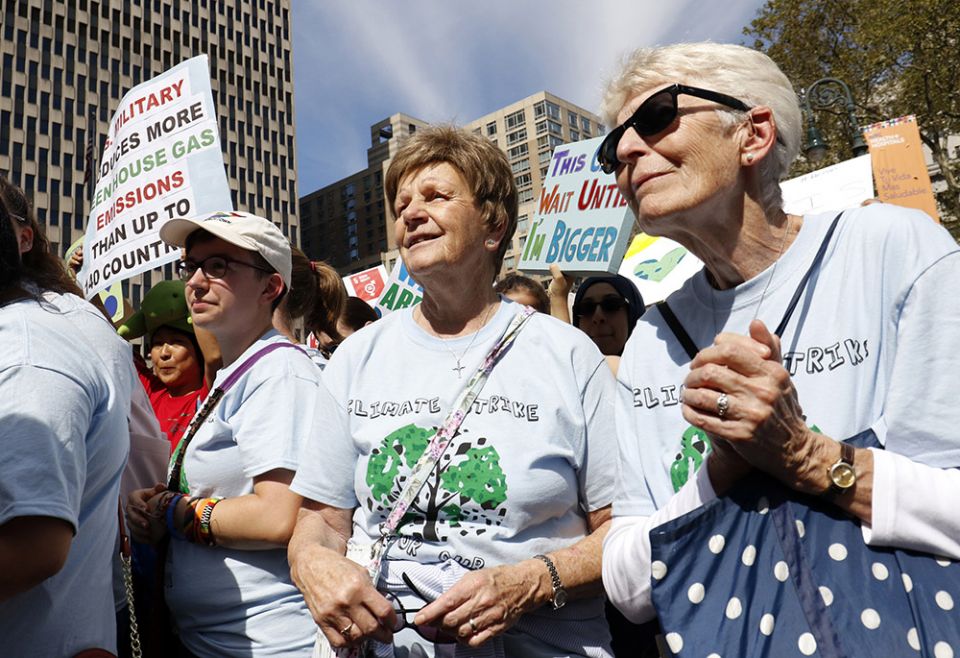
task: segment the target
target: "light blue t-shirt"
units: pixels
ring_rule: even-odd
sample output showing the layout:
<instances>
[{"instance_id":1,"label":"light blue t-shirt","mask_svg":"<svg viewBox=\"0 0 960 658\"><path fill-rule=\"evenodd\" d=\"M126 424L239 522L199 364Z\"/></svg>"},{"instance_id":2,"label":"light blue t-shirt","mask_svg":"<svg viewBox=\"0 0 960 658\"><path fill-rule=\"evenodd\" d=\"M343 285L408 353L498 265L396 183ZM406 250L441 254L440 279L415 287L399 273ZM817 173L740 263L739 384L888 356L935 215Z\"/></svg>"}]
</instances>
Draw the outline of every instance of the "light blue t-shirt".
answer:
<instances>
[{"instance_id":1,"label":"light blue t-shirt","mask_svg":"<svg viewBox=\"0 0 960 658\"><path fill-rule=\"evenodd\" d=\"M616 457L613 406L615 381L600 352L585 334L544 314L533 315L511 348L494 369L457 435L423 488L387 554L392 573L409 561L442 569L451 561L469 570L514 563L576 543L588 533L586 513L607 506L612 499ZM410 310L396 312L358 331L339 347L324 372L314 426L292 489L308 498L345 509L355 509L353 539L370 544L403 487L410 470L475 370L521 307L506 300L478 334L450 340L435 338L417 325ZM607 633L601 598L571 601L562 611L540 610L528 615L530 626L575 655L604 655ZM463 368L460 378L456 369L458 357Z\"/></svg>"},{"instance_id":2,"label":"light blue t-shirt","mask_svg":"<svg viewBox=\"0 0 960 658\"><path fill-rule=\"evenodd\" d=\"M814 273L782 337L783 364L790 373L808 424L841 441L882 421L887 425L886 448L932 466L960 466L960 440L956 395L960 307L955 285L960 279L960 246L924 213L883 203L845 211L819 269ZM690 360L655 307L640 319L625 349L619 371L617 419L621 451L619 489L614 506L614 516L648 516L661 506L702 466L710 439L683 419L679 399ZM713 290L701 270L667 301L698 347L708 346L719 331L745 334L755 314L772 332L780 321L799 281L813 260L836 213L806 216L799 235L775 265L731 290Z\"/></svg>"},{"instance_id":3,"label":"light blue t-shirt","mask_svg":"<svg viewBox=\"0 0 960 658\"><path fill-rule=\"evenodd\" d=\"M171 539L168 557L166 599L185 647L199 656L311 656L317 629L301 595L290 579L285 549L245 550L211 547ZM275 469L297 470L301 446L308 434L316 405L320 371L298 348L282 348L265 355L229 389L188 446L183 465L191 496L228 498L253 493L253 478ZM290 341L272 329L250 346L235 362L219 371L214 383L215 389L250 356L269 344Z\"/></svg>"},{"instance_id":4,"label":"light blue t-shirt","mask_svg":"<svg viewBox=\"0 0 960 658\"><path fill-rule=\"evenodd\" d=\"M112 565L118 528L117 508L120 479L129 448L128 414L134 375L129 347L94 308L75 296L46 293L43 302L27 300L0 307L0 463L0 525L22 516L52 517L69 522L76 532L65 564L58 573L37 586L0 604L0 653L11 656L69 656L88 648L116 649L116 633L112 581Z\"/></svg>"}]
</instances>

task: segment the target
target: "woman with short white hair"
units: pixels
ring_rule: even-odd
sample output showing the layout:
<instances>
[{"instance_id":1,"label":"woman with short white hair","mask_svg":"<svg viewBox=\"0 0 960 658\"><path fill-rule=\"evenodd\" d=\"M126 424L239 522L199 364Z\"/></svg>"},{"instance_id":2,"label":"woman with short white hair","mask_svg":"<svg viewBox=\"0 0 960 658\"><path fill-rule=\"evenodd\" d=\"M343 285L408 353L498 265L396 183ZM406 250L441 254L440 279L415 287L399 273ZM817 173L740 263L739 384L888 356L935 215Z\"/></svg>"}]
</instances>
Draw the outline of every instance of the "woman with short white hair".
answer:
<instances>
[{"instance_id":1,"label":"woman with short white hair","mask_svg":"<svg viewBox=\"0 0 960 658\"><path fill-rule=\"evenodd\" d=\"M803 216L784 213L778 183L797 153L801 135L800 111L790 82L766 55L740 46L704 43L637 50L610 84L602 107L611 130L597 152L602 169L613 174L643 232L676 240L701 259L706 267L640 319L624 351L619 374L620 477L612 527L604 546L603 582L612 601L634 622L659 616L672 652L684 655L871 655L946 654L948 644L960 649L952 602L960 593L960 565L929 554L960 558L960 518L954 509L960 492L960 416L952 392L960 365L960 295L943 293L943 283L960 278L960 250L947 233L922 213L884 204Z\"/></svg>"}]
</instances>

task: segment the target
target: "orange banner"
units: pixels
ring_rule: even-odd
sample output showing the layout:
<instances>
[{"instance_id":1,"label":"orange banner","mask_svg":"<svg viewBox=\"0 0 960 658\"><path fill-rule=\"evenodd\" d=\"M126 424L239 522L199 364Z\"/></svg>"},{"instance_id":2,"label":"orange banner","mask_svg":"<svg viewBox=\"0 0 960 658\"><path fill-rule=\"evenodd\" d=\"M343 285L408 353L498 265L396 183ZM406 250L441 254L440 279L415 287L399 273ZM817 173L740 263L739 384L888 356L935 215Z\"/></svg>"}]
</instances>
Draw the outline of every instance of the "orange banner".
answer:
<instances>
[{"instance_id":1,"label":"orange banner","mask_svg":"<svg viewBox=\"0 0 960 658\"><path fill-rule=\"evenodd\" d=\"M922 210L939 223L938 212L922 149L918 127L914 115L909 115L863 127L863 133L871 155L873 173L879 199L885 202Z\"/></svg>"}]
</instances>

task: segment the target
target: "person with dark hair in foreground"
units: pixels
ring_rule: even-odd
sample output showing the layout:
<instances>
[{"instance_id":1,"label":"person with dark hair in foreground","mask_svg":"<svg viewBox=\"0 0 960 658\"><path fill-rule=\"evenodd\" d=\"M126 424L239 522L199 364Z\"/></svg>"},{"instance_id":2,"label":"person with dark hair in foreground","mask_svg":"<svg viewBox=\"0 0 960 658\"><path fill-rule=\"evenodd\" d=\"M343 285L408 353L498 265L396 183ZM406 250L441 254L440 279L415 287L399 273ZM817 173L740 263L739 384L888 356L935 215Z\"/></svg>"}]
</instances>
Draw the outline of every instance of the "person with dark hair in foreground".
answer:
<instances>
[{"instance_id":1,"label":"person with dark hair in foreground","mask_svg":"<svg viewBox=\"0 0 960 658\"><path fill-rule=\"evenodd\" d=\"M90 648L116 652L116 624L112 578L115 539L118 535L118 492L131 441L128 425L132 387L137 385L129 349L97 309L85 302L57 256L49 252L47 242L21 191L0 177L0 441L0 632L5 656L72 656Z\"/></svg>"},{"instance_id":2,"label":"person with dark hair in foreground","mask_svg":"<svg viewBox=\"0 0 960 658\"><path fill-rule=\"evenodd\" d=\"M507 298L518 303L530 306L539 312L550 314L550 302L545 288L538 282L530 278L517 273L510 273L497 282L494 287L495 291Z\"/></svg>"}]
</instances>

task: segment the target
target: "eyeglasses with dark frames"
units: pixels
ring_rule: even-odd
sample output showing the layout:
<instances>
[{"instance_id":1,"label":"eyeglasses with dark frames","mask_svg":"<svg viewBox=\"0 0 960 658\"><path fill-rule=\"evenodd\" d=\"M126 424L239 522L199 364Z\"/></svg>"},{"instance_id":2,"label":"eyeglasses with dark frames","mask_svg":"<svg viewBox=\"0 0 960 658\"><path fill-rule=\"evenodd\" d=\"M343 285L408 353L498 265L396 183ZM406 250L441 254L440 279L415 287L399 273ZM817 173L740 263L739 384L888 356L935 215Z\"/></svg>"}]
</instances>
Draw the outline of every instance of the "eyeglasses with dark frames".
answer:
<instances>
[{"instance_id":1,"label":"eyeglasses with dark frames","mask_svg":"<svg viewBox=\"0 0 960 658\"><path fill-rule=\"evenodd\" d=\"M574 307L573 311L575 316L580 317L591 317L598 307L606 314L612 314L628 306L628 302L620 297L611 295L598 300L583 300Z\"/></svg>"},{"instance_id":2,"label":"eyeglasses with dark frames","mask_svg":"<svg viewBox=\"0 0 960 658\"><path fill-rule=\"evenodd\" d=\"M272 273L272 270L256 265L224 256L214 255L199 261L194 261L190 259L185 259L178 262L177 267L177 272L180 279L186 281L192 278L197 271L201 270L207 279L222 279L226 274L231 264L240 265L261 271Z\"/></svg>"},{"instance_id":3,"label":"eyeglasses with dark frames","mask_svg":"<svg viewBox=\"0 0 960 658\"><path fill-rule=\"evenodd\" d=\"M634 128L639 135L645 137L655 135L670 126L676 118L678 113L677 97L681 94L700 98L721 104L738 111L746 112L752 108L738 99L728 95L713 91L681 84L673 84L656 92L647 98L625 122L611 131L603 141L597 153L597 159L603 172L607 174L613 173L621 164L617 156L617 146L628 128Z\"/></svg>"},{"instance_id":4,"label":"eyeglasses with dark frames","mask_svg":"<svg viewBox=\"0 0 960 658\"><path fill-rule=\"evenodd\" d=\"M442 630L432 626L414 624L412 618L408 619L408 615L414 615L424 608L423 607L414 609L405 608L399 598L393 592L388 592L384 595L391 601L397 616L397 623L393 629L395 633L407 628L411 628L424 639L435 644L453 644L458 641L456 637ZM413 594L429 605L434 599L423 594L413 583L405 572L402 576L403 581Z\"/></svg>"}]
</instances>

